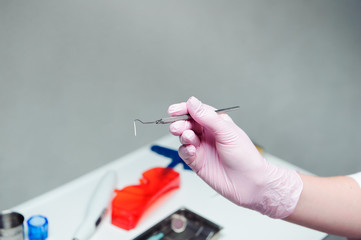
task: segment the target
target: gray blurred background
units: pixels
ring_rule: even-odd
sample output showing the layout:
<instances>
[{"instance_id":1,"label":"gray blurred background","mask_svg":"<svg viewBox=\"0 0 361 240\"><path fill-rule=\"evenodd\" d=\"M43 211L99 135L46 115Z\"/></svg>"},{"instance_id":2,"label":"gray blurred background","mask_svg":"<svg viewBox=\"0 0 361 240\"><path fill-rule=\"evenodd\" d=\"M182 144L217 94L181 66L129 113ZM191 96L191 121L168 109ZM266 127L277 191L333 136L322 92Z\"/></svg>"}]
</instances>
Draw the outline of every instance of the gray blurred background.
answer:
<instances>
[{"instance_id":1,"label":"gray blurred background","mask_svg":"<svg viewBox=\"0 0 361 240\"><path fill-rule=\"evenodd\" d=\"M321 176L341 175L361 171L361 78L361 1L338 1L334 0L314 1L208 1L111 1L51 1L1 0L0 8L0 210L7 209L61 185L122 156L169 133L167 126L139 126L137 138L133 133L133 118L152 120L166 115L169 104L187 100L192 95L218 108L240 104L241 110L230 114L253 140L263 146L268 152Z\"/></svg>"}]
</instances>

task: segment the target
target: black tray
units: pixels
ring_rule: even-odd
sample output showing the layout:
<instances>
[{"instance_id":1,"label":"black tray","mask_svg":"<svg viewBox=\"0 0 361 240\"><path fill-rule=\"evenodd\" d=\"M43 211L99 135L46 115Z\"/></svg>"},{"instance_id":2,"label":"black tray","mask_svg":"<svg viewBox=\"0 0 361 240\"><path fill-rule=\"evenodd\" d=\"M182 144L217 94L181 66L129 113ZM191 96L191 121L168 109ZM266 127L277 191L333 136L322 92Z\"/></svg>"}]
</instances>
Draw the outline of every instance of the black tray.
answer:
<instances>
[{"instance_id":1,"label":"black tray","mask_svg":"<svg viewBox=\"0 0 361 240\"><path fill-rule=\"evenodd\" d=\"M222 227L208 220L189 210L185 208L181 208L158 223L140 235L132 240L196 240L212 240L216 239L218 234Z\"/></svg>"}]
</instances>

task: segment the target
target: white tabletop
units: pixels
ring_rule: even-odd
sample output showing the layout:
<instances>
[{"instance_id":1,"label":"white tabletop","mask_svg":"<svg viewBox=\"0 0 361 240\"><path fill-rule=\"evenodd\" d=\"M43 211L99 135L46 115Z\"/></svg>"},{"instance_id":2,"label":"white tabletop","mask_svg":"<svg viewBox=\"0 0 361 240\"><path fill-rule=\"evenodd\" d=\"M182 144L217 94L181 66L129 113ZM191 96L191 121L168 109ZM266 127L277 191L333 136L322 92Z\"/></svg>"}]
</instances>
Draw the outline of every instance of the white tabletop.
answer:
<instances>
[{"instance_id":1,"label":"white tabletop","mask_svg":"<svg viewBox=\"0 0 361 240\"><path fill-rule=\"evenodd\" d=\"M172 191L151 206L141 219L135 229L127 231L110 224L110 213L97 229L91 240L109 240L132 239L181 207L185 207L223 227L218 239L250 239L305 240L319 240L324 238L327 234L299 226L285 221L272 219L255 212L235 205L218 194L196 176L194 172L185 170L179 165L174 169L180 173L181 183L180 189ZM13 209L23 214L26 220L33 215L41 214L47 217L49 221L49 240L62 240L71 239L76 229L83 218L90 196L101 177L109 170L115 170L118 175L117 189L133 184L139 184L138 180L143 172L153 167L166 166L171 160L151 151L149 145L110 163L67 184L22 204ZM177 138L169 135L153 143L162 146L177 149L179 145ZM305 172L300 168L281 160L265 152L264 157L274 164L289 168L293 168Z\"/></svg>"}]
</instances>

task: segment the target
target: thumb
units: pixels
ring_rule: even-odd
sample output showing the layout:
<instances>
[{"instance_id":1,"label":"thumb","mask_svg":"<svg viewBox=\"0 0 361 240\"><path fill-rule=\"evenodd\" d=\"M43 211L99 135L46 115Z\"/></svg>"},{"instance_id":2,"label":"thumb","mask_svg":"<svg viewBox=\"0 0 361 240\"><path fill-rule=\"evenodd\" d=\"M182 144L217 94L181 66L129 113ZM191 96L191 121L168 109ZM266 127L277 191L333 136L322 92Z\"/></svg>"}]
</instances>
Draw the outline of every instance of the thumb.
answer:
<instances>
[{"instance_id":1,"label":"thumb","mask_svg":"<svg viewBox=\"0 0 361 240\"><path fill-rule=\"evenodd\" d=\"M216 113L214 108L205 104L204 104L196 98L195 97L191 97L187 102L187 108L189 113L193 119L194 120L199 124L215 133L219 133L225 130L226 122L218 113Z\"/></svg>"}]
</instances>

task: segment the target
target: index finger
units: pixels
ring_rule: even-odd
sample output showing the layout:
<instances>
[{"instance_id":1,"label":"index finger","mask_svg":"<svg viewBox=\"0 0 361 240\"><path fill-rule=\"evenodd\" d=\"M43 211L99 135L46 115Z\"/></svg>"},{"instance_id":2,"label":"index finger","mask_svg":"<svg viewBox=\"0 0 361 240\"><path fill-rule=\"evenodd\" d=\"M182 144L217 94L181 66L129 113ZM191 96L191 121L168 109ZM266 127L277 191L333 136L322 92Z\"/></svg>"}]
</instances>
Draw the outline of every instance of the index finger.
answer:
<instances>
[{"instance_id":1,"label":"index finger","mask_svg":"<svg viewBox=\"0 0 361 240\"><path fill-rule=\"evenodd\" d=\"M180 103L174 104L169 106L168 110L168 114L172 116L176 116L188 114L188 110L185 102Z\"/></svg>"}]
</instances>

